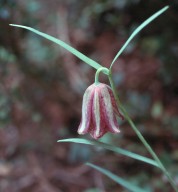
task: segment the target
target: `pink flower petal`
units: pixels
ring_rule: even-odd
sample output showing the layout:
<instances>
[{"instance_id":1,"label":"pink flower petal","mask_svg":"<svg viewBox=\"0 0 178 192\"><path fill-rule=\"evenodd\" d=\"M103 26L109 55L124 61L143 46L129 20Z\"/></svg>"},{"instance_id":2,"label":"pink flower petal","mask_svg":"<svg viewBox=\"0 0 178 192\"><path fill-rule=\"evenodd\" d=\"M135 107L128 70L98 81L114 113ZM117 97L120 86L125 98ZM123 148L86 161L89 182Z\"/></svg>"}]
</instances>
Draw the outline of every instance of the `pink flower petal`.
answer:
<instances>
[{"instance_id":1,"label":"pink flower petal","mask_svg":"<svg viewBox=\"0 0 178 192\"><path fill-rule=\"evenodd\" d=\"M105 87L102 91L101 93L103 98L102 101L103 111L105 118L105 120L108 130L109 131L113 133L117 133L121 132L119 130L119 126L115 116L114 110L113 109L111 97L109 91L107 87Z\"/></svg>"},{"instance_id":2,"label":"pink flower petal","mask_svg":"<svg viewBox=\"0 0 178 192\"><path fill-rule=\"evenodd\" d=\"M93 84L87 88L83 97L82 114L82 118L81 122L79 126L78 133L81 134L90 133L91 136L95 139L102 137L105 133L110 132L115 133L119 133L119 126L116 118L116 114L117 114L122 118L123 118L118 109L112 90L108 85L101 83L97 84Z\"/></svg>"},{"instance_id":3,"label":"pink flower petal","mask_svg":"<svg viewBox=\"0 0 178 192\"><path fill-rule=\"evenodd\" d=\"M93 103L92 108L92 118L93 126L90 130L90 133L93 138L97 139L103 136L104 133L105 135L105 130L103 129L105 125L104 124L103 119L101 113L101 109L100 96L99 98L100 90L99 92L98 87L96 87L94 95Z\"/></svg>"},{"instance_id":4,"label":"pink flower petal","mask_svg":"<svg viewBox=\"0 0 178 192\"><path fill-rule=\"evenodd\" d=\"M88 87L84 94L83 98L82 113L82 119L78 129L78 133L80 134L84 134L88 132L90 126L91 116L92 107L93 99L94 92L92 87L90 87L92 86Z\"/></svg>"},{"instance_id":5,"label":"pink flower petal","mask_svg":"<svg viewBox=\"0 0 178 192\"><path fill-rule=\"evenodd\" d=\"M124 116L121 114L119 110L115 99L114 96L112 89L108 86L107 86L111 99L112 105L115 113L120 117L121 117L122 120L124 120Z\"/></svg>"}]
</instances>

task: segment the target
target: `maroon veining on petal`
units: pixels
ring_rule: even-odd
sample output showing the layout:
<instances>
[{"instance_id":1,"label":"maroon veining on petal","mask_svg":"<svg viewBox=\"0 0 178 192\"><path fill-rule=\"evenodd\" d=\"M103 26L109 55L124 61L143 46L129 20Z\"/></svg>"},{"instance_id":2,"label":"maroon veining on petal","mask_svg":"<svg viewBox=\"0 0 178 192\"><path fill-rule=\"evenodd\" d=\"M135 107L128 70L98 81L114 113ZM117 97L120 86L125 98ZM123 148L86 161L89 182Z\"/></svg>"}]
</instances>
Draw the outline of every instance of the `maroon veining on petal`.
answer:
<instances>
[{"instance_id":1,"label":"maroon veining on petal","mask_svg":"<svg viewBox=\"0 0 178 192\"><path fill-rule=\"evenodd\" d=\"M105 133L110 132L115 133L119 133L119 126L116 118L116 114L123 118L118 109L112 90L108 85L101 83L97 84L93 84L87 88L83 97L82 114L82 118L81 122L79 126L78 133L81 134L90 133L93 138L97 139L103 136Z\"/></svg>"},{"instance_id":2,"label":"maroon veining on petal","mask_svg":"<svg viewBox=\"0 0 178 192\"><path fill-rule=\"evenodd\" d=\"M113 92L111 88L107 85L108 90L110 95L113 108L115 113L123 120L124 120L124 117L120 112L117 105Z\"/></svg>"},{"instance_id":3,"label":"maroon veining on petal","mask_svg":"<svg viewBox=\"0 0 178 192\"><path fill-rule=\"evenodd\" d=\"M83 97L82 112L82 118L78 129L78 133L81 134L86 134L88 131L90 127L91 121L91 116L92 106L93 100L94 90L92 85L90 86L89 86L85 92Z\"/></svg>"},{"instance_id":4,"label":"maroon veining on petal","mask_svg":"<svg viewBox=\"0 0 178 192\"><path fill-rule=\"evenodd\" d=\"M92 123L93 127L90 128L90 133L93 138L97 139L103 136L107 131L105 119L102 108L103 108L101 100L102 99L101 96L101 90L100 86L98 87L96 87L93 101L92 110Z\"/></svg>"},{"instance_id":5,"label":"maroon veining on petal","mask_svg":"<svg viewBox=\"0 0 178 192\"><path fill-rule=\"evenodd\" d=\"M119 132L119 127L115 114L112 104L112 99L110 95L109 91L107 87L105 87L101 93L103 97L102 102L101 100L102 104L103 108L102 108L104 116L105 122L106 122L107 130L113 133L119 133L120 131Z\"/></svg>"}]
</instances>

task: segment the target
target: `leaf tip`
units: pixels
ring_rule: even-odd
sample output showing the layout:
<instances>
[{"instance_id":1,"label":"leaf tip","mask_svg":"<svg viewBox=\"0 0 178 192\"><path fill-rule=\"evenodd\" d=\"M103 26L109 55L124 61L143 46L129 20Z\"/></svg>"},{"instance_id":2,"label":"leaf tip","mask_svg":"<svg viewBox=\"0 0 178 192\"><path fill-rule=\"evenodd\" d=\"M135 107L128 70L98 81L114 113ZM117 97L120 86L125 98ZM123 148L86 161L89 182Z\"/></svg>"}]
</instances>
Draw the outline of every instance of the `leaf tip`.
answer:
<instances>
[{"instance_id":1,"label":"leaf tip","mask_svg":"<svg viewBox=\"0 0 178 192\"><path fill-rule=\"evenodd\" d=\"M18 27L20 25L14 24L9 24L9 25L14 27Z\"/></svg>"},{"instance_id":2,"label":"leaf tip","mask_svg":"<svg viewBox=\"0 0 178 192\"><path fill-rule=\"evenodd\" d=\"M166 10L171 7L169 6L171 5L168 5L166 6L162 9Z\"/></svg>"},{"instance_id":3,"label":"leaf tip","mask_svg":"<svg viewBox=\"0 0 178 192\"><path fill-rule=\"evenodd\" d=\"M90 166L91 166L91 163L87 162L86 161L85 165Z\"/></svg>"}]
</instances>

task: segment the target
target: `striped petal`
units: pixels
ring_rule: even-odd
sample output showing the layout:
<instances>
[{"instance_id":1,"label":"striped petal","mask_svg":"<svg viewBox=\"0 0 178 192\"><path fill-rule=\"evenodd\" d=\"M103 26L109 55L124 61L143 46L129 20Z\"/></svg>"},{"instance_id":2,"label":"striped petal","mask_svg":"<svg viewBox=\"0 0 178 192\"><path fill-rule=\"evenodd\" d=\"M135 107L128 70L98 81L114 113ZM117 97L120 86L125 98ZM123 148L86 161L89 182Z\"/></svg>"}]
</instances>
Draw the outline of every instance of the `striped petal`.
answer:
<instances>
[{"instance_id":1,"label":"striped petal","mask_svg":"<svg viewBox=\"0 0 178 192\"><path fill-rule=\"evenodd\" d=\"M119 110L115 99L114 96L112 89L108 86L107 86L111 99L112 105L115 113L123 120L124 120L124 116L121 114Z\"/></svg>"},{"instance_id":2,"label":"striped petal","mask_svg":"<svg viewBox=\"0 0 178 192\"><path fill-rule=\"evenodd\" d=\"M90 126L91 118L91 112L93 100L94 91L92 87L90 87L92 86L88 87L84 94L83 98L82 111L82 119L78 129L78 133L80 134L84 134L88 132Z\"/></svg>"},{"instance_id":3,"label":"striped petal","mask_svg":"<svg viewBox=\"0 0 178 192\"><path fill-rule=\"evenodd\" d=\"M93 138L97 139L103 136L106 132L104 128L105 127L104 118L104 117L101 112L102 112L101 109L102 105L101 107L100 96L100 87L96 87L94 95L93 103L92 108L92 127L90 129L90 133Z\"/></svg>"},{"instance_id":4,"label":"striped petal","mask_svg":"<svg viewBox=\"0 0 178 192\"><path fill-rule=\"evenodd\" d=\"M101 83L97 84L93 84L87 88L83 97L82 114L82 119L78 129L78 133L81 134L90 133L93 138L97 139L103 136L105 133L110 132L115 133L119 133L119 126L116 118L116 114L123 118L118 109L113 93L111 88L105 84Z\"/></svg>"},{"instance_id":5,"label":"striped petal","mask_svg":"<svg viewBox=\"0 0 178 192\"><path fill-rule=\"evenodd\" d=\"M103 111L103 115L104 113L105 120L108 130L109 131L113 133L117 133L121 132L119 130L119 126L117 121L115 115L112 103L112 101L109 91L107 87L105 87L102 91L101 93L103 97L102 102L101 100L102 104L103 108L102 107Z\"/></svg>"}]
</instances>

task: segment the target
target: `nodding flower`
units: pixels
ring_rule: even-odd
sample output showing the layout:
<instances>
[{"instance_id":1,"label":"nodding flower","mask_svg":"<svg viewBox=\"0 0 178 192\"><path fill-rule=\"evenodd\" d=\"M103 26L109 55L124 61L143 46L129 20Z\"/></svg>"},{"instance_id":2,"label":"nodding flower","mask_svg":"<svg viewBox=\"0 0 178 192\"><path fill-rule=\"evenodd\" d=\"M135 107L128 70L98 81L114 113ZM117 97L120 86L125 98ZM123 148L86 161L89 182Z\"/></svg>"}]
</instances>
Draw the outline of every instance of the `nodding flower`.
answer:
<instances>
[{"instance_id":1,"label":"nodding flower","mask_svg":"<svg viewBox=\"0 0 178 192\"><path fill-rule=\"evenodd\" d=\"M102 137L105 133L109 132L114 133L118 133L120 132L118 123L116 117L117 114L121 119L125 119L119 111L114 96L112 89L107 85L102 83L97 83L99 84L93 84L88 87L85 92L83 98L82 113L82 117L81 122L79 126L78 131L79 134L83 134L90 133L91 136L95 139Z\"/></svg>"}]
</instances>

